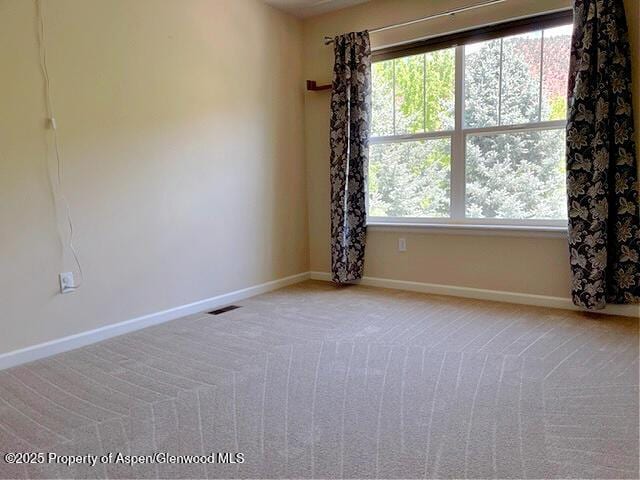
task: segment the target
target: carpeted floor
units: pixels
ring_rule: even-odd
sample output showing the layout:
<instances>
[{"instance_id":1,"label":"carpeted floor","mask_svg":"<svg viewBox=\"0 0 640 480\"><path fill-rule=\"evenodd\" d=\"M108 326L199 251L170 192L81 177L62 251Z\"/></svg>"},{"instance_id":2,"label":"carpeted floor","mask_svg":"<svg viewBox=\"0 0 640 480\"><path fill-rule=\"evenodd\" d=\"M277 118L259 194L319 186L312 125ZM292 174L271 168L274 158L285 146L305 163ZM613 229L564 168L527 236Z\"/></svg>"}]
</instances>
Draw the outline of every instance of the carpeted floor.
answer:
<instances>
[{"instance_id":1,"label":"carpeted floor","mask_svg":"<svg viewBox=\"0 0 640 480\"><path fill-rule=\"evenodd\" d=\"M155 452L194 455L216 452L244 453L243 464L108 464L66 466L57 464L0 465L1 477L150 478L248 477L469 478L638 478L638 411L639 344L638 319L590 316L564 311L467 300L364 287L335 288L321 282L307 282L238 303L243 307L218 316L201 314L160 325L40 361L0 372L0 452L50 452L67 455L118 453L147 456Z\"/></svg>"}]
</instances>

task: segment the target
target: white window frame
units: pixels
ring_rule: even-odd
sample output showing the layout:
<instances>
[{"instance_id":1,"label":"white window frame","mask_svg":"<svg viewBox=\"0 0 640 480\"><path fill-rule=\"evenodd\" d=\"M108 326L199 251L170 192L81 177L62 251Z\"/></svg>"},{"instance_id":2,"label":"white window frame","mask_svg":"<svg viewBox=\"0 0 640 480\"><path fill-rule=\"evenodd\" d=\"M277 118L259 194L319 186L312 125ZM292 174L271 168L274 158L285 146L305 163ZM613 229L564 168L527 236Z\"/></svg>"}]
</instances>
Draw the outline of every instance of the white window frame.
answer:
<instances>
[{"instance_id":1,"label":"white window frame","mask_svg":"<svg viewBox=\"0 0 640 480\"><path fill-rule=\"evenodd\" d=\"M566 127L566 120L542 121L528 123L474 128L468 128L463 125L464 101L464 44L455 47L455 89L454 130L383 136L371 136L370 145L430 139L449 138L451 142L450 209L450 217L403 217L369 216L369 200L368 191L366 197L367 225L382 230L398 228L418 229L422 227L432 230L441 230L450 227L460 232L483 232L490 230L518 235L528 231L557 236L567 234L567 219L517 219L495 218L474 218L465 216L466 186L466 138L470 135L489 135L507 133L538 131L561 129ZM541 62L544 51L544 33L542 33L541 46ZM542 105L542 92L539 94L539 113ZM502 76L500 71L499 82L500 89L502 83ZM544 72L541 64L540 77ZM542 77L539 87L542 88Z\"/></svg>"}]
</instances>

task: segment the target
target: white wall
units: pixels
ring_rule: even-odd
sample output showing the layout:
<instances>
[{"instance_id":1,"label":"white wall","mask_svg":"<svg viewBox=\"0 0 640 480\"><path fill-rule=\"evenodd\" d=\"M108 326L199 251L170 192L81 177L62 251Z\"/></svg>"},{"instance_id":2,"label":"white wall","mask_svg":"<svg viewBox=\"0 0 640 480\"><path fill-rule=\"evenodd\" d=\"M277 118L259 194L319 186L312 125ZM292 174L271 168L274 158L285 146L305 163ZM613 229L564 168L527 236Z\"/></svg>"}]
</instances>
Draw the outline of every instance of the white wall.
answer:
<instances>
[{"instance_id":1,"label":"white wall","mask_svg":"<svg viewBox=\"0 0 640 480\"><path fill-rule=\"evenodd\" d=\"M0 0L0 221L0 353L100 327L301 272L329 270L328 93L303 93L303 79L331 80L332 50L322 44L323 36L405 21L465 4L466 0L378 0L301 22L255 0L43 0L50 73L65 172L65 186L76 224L76 242L87 275L82 289L70 295L59 295L57 274L74 266L57 233L67 234L61 209L56 210L49 172L55 170L51 147L51 131L46 129L42 76L39 67L34 0ZM567 297L569 280L565 240L554 239L406 234L409 252L396 253L397 233L371 232L368 242L366 272L368 276ZM499 6L372 36L376 46L568 5L570 0L511 0ZM640 9L637 0L626 0L634 55L635 116L639 119Z\"/></svg>"},{"instance_id":2,"label":"white wall","mask_svg":"<svg viewBox=\"0 0 640 480\"><path fill-rule=\"evenodd\" d=\"M45 129L45 108L37 45L34 0L0 0L0 275L0 353L136 317L308 270L307 214L303 138L303 90L300 22L256 0L43 0L50 74L65 172L65 188L76 225L76 244L85 269L85 284L74 294L58 295L58 273L74 267L67 251L64 255L57 229L67 235L61 210L57 219L47 169L55 170L51 149L51 132Z\"/></svg>"}]
</instances>

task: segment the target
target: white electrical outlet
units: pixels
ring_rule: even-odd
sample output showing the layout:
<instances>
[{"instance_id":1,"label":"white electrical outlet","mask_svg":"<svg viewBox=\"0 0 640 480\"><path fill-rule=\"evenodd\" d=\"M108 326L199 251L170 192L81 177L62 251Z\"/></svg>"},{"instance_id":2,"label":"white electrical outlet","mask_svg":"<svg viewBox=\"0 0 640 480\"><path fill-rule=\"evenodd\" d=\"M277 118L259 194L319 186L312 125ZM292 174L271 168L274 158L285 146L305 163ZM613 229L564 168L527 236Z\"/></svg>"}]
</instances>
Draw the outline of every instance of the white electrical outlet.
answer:
<instances>
[{"instance_id":1,"label":"white electrical outlet","mask_svg":"<svg viewBox=\"0 0 640 480\"><path fill-rule=\"evenodd\" d=\"M59 273L60 291L62 293L69 293L75 290L75 284L72 272Z\"/></svg>"},{"instance_id":2,"label":"white electrical outlet","mask_svg":"<svg viewBox=\"0 0 640 480\"><path fill-rule=\"evenodd\" d=\"M398 238L398 251L401 252L405 252L407 249L406 243L406 239L404 238Z\"/></svg>"}]
</instances>

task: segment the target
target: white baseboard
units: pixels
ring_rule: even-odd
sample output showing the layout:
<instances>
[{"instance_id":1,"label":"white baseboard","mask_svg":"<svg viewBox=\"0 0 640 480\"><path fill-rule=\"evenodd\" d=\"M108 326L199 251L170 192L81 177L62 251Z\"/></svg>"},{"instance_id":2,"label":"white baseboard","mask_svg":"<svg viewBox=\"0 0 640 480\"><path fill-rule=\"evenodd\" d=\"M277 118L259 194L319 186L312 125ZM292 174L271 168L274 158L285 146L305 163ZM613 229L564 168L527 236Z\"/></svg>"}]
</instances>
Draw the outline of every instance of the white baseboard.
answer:
<instances>
[{"instance_id":1,"label":"white baseboard","mask_svg":"<svg viewBox=\"0 0 640 480\"><path fill-rule=\"evenodd\" d=\"M159 312L135 318L114 324L21 349L8 352L0 355L0 370L81 347L123 334L200 312L211 310L244 299L281 288L310 278L309 272L305 272L231 292Z\"/></svg>"},{"instance_id":2,"label":"white baseboard","mask_svg":"<svg viewBox=\"0 0 640 480\"><path fill-rule=\"evenodd\" d=\"M540 295L483 289L437 284L407 281L365 276L358 283L363 285L433 294L469 298L519 304L580 311L586 311L573 304L570 298L557 297ZM603 314L635 317L640 319L640 305L607 305L606 309L596 312ZM331 281L331 275L326 272L317 272L313 271L309 273L312 280Z\"/></svg>"},{"instance_id":3,"label":"white baseboard","mask_svg":"<svg viewBox=\"0 0 640 480\"><path fill-rule=\"evenodd\" d=\"M0 355L0 370L78 348L130 332L222 306L309 279L331 281L331 274L324 272L305 272L287 277L231 292L152 314L142 316L114 324L6 353ZM583 310L574 305L569 298L557 297L520 293L397 280L373 277L365 277L358 283L364 285L425 293L546 307L579 311ZM599 313L640 318L640 305L609 305Z\"/></svg>"}]
</instances>

